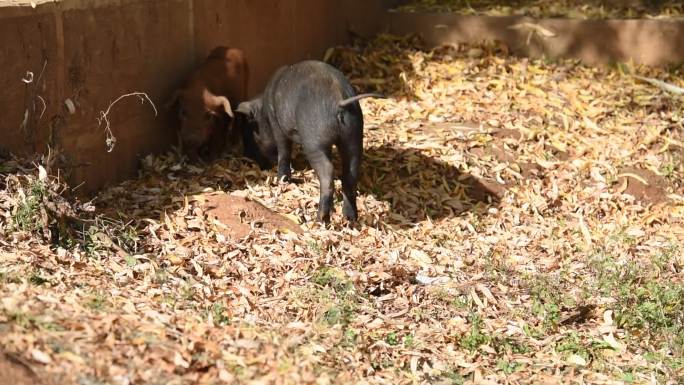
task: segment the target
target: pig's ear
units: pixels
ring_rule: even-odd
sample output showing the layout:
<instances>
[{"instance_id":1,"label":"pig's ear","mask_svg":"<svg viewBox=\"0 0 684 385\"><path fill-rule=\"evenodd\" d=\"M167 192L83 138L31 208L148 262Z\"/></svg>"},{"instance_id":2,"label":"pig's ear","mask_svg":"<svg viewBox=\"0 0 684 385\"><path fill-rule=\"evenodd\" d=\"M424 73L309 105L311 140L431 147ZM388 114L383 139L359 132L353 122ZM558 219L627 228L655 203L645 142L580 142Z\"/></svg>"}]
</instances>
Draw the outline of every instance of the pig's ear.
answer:
<instances>
[{"instance_id":1,"label":"pig's ear","mask_svg":"<svg viewBox=\"0 0 684 385\"><path fill-rule=\"evenodd\" d=\"M237 110L236 108L236 112L246 115L251 117L253 113L252 104L252 102L243 102L239 104Z\"/></svg>"},{"instance_id":2,"label":"pig's ear","mask_svg":"<svg viewBox=\"0 0 684 385\"><path fill-rule=\"evenodd\" d=\"M165 109L170 109L174 107L174 106L178 101L181 97L183 93L183 90L179 89L178 89L174 91L169 99L164 105Z\"/></svg>"},{"instance_id":3,"label":"pig's ear","mask_svg":"<svg viewBox=\"0 0 684 385\"><path fill-rule=\"evenodd\" d=\"M225 97L222 96L218 98L218 100L226 114L228 114L232 119L234 116L229 100Z\"/></svg>"}]
</instances>

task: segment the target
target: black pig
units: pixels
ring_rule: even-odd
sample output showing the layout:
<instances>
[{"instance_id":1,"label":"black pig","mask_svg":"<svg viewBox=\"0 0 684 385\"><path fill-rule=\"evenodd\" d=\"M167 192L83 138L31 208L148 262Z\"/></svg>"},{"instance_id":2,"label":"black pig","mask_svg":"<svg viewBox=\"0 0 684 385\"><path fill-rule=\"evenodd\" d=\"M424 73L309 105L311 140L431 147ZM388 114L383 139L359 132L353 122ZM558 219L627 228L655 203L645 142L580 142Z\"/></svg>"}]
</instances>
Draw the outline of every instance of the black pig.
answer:
<instances>
[{"instance_id":1,"label":"black pig","mask_svg":"<svg viewBox=\"0 0 684 385\"><path fill-rule=\"evenodd\" d=\"M363 116L358 100L368 97L384 97L377 94L367 94L357 95L349 82L339 70L321 61L306 60L293 65L281 67L270 79L262 95L252 100L239 104L236 112L246 115L249 123L243 126L243 139L245 155L253 159L264 169L272 167L277 162L279 180L288 180L291 175L290 161L293 142L301 144L306 158L317 174L320 184L320 196L317 221L329 222L333 201L333 178L332 145L336 146L342 158L343 215L351 221L357 221L356 190L363 150Z\"/></svg>"}]
</instances>

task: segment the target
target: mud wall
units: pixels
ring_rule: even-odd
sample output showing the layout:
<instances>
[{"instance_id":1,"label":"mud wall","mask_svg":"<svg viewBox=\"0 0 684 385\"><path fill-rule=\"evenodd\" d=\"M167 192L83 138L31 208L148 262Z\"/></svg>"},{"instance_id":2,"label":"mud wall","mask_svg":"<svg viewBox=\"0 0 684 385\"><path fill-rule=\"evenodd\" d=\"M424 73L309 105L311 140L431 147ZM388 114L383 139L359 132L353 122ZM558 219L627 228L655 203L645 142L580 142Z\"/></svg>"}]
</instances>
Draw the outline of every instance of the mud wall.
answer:
<instances>
[{"instance_id":1,"label":"mud wall","mask_svg":"<svg viewBox=\"0 0 684 385\"><path fill-rule=\"evenodd\" d=\"M362 34L373 34L380 25L379 20L393 0L87 0L37 1L35 8L27 0L0 1L0 149L18 154L60 151L68 165L68 180L82 192L92 192L108 184L134 176L142 156L167 150L176 138L167 112L162 107L170 92L182 83L189 70L206 55L209 49L218 44L243 48L251 65L250 93L254 94L261 89L273 70L280 65L305 58L320 58L328 47L347 41L349 29ZM97 120L114 99L131 92L146 92L159 109L157 117L149 104L134 97L124 99L112 107L108 116L116 142L113 151L107 152L105 128Z\"/></svg>"},{"instance_id":2,"label":"mud wall","mask_svg":"<svg viewBox=\"0 0 684 385\"><path fill-rule=\"evenodd\" d=\"M586 64L593 65L632 61L636 63L652 66L661 66L684 63L684 19L589 20L569 19L546 19L540 20L517 16L505 17L471 16L443 13L417 13L387 12L386 24L389 31L396 34L419 33L428 44L435 45L467 43L478 43L484 40L504 42L513 53L521 56L559 58L579 58Z\"/></svg>"}]
</instances>

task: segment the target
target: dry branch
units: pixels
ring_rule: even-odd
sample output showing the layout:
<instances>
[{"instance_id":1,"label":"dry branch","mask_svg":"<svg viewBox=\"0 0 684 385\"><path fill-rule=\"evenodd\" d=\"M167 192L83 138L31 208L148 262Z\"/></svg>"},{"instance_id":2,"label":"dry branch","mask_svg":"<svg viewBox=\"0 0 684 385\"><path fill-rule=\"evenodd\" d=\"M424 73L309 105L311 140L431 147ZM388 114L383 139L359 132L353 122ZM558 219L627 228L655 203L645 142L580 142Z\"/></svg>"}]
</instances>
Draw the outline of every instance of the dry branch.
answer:
<instances>
[{"instance_id":1,"label":"dry branch","mask_svg":"<svg viewBox=\"0 0 684 385\"><path fill-rule=\"evenodd\" d=\"M157 108L150 98L146 93L142 92L134 92L119 96L117 99L110 103L106 111L100 111L100 116L97 118L98 122L98 127L102 127L103 122L105 126L104 128L106 135L106 140L107 152L111 152L114 148L116 143L116 138L111 130L110 123L108 117L111 110L113 106L123 99L132 96L137 96L140 100L143 105L146 99L149 102L153 109L156 117L158 114Z\"/></svg>"}]
</instances>

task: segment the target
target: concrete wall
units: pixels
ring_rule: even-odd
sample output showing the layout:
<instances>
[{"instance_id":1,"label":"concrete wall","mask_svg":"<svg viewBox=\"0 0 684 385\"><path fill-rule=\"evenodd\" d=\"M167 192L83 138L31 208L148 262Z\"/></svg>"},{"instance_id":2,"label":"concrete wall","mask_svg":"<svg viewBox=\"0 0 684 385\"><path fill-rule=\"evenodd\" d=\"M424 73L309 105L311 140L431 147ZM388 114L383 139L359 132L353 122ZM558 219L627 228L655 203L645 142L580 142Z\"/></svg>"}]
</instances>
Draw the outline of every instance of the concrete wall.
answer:
<instances>
[{"instance_id":1,"label":"concrete wall","mask_svg":"<svg viewBox=\"0 0 684 385\"><path fill-rule=\"evenodd\" d=\"M0 148L17 153L46 153L47 147L60 148L70 167L69 182L83 192L94 191L106 185L135 175L141 156L166 150L174 142L175 134L167 113L161 107L172 90L180 85L193 66L201 60L211 48L219 44L242 48L247 54L251 69L250 90L253 95L261 89L274 69L283 64L306 58L320 58L328 47L347 41L349 28L366 35L376 32L385 9L396 1L390 0L85 0L39 1L35 9L21 1L0 2ZM98 126L98 116L117 97L135 91L146 92L161 110L156 118L151 108L136 98L125 99L113 107L109 116L112 131L117 140L114 151L107 153L104 128ZM28 84L21 79L27 79L27 71L33 72L33 81ZM72 114L65 103L68 99L76 106Z\"/></svg>"}]
</instances>

